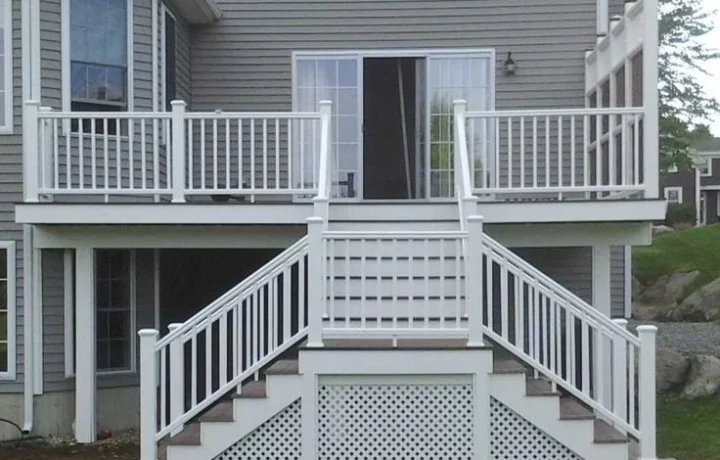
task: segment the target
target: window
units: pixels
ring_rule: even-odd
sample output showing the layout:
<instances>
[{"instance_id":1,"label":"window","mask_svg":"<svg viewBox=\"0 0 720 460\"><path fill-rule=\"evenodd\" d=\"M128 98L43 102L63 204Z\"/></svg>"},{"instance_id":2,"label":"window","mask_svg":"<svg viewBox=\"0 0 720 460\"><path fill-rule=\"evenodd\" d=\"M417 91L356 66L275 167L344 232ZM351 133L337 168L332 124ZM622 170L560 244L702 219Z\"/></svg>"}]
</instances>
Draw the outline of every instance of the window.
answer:
<instances>
[{"instance_id":1,"label":"window","mask_svg":"<svg viewBox=\"0 0 720 460\"><path fill-rule=\"evenodd\" d=\"M97 250L96 255L96 294L97 346L97 371L102 372L133 371L135 366L134 359L134 331L135 327L134 288L132 280L134 271L134 253L128 250L116 250Z\"/></svg>"},{"instance_id":2,"label":"window","mask_svg":"<svg viewBox=\"0 0 720 460\"><path fill-rule=\"evenodd\" d=\"M0 36L2 45L0 45L0 75L2 83L0 86L0 133L8 134L13 132L13 74L12 51L12 0L0 0Z\"/></svg>"},{"instance_id":3,"label":"window","mask_svg":"<svg viewBox=\"0 0 720 460\"><path fill-rule=\"evenodd\" d=\"M672 204L681 204L683 201L683 193L682 187L664 187L664 196L667 201Z\"/></svg>"},{"instance_id":4,"label":"window","mask_svg":"<svg viewBox=\"0 0 720 460\"><path fill-rule=\"evenodd\" d=\"M162 61L164 66L163 77L164 84L163 85L164 95L163 102L167 111L171 111L171 102L176 99L176 23L175 19L171 13L165 9L164 20L164 42L163 57Z\"/></svg>"},{"instance_id":5,"label":"window","mask_svg":"<svg viewBox=\"0 0 720 460\"><path fill-rule=\"evenodd\" d=\"M713 159L711 158L707 158L702 165L697 168L700 170L700 175L703 177L708 177L712 176L712 167Z\"/></svg>"},{"instance_id":6,"label":"window","mask_svg":"<svg viewBox=\"0 0 720 460\"><path fill-rule=\"evenodd\" d=\"M668 166L668 173L678 173L679 170L677 164L674 164L674 163Z\"/></svg>"},{"instance_id":7,"label":"window","mask_svg":"<svg viewBox=\"0 0 720 460\"><path fill-rule=\"evenodd\" d=\"M0 379L15 379L15 259L14 242L0 242Z\"/></svg>"},{"instance_id":8,"label":"window","mask_svg":"<svg viewBox=\"0 0 720 460\"><path fill-rule=\"evenodd\" d=\"M128 98L128 0L71 0L70 23L70 89L72 110L83 111L104 111L119 110L127 106Z\"/></svg>"},{"instance_id":9,"label":"window","mask_svg":"<svg viewBox=\"0 0 720 460\"><path fill-rule=\"evenodd\" d=\"M698 221L699 225L706 225L707 209L707 194L705 193L701 193L700 198L700 215Z\"/></svg>"}]
</instances>

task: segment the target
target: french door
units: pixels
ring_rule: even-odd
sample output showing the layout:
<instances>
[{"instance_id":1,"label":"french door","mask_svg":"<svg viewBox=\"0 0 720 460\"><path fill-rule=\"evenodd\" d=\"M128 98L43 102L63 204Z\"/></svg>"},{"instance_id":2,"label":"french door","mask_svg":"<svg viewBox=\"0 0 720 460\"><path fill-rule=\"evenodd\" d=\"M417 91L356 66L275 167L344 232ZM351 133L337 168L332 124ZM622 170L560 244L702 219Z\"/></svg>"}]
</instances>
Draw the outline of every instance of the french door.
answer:
<instances>
[{"instance_id":1,"label":"french door","mask_svg":"<svg viewBox=\"0 0 720 460\"><path fill-rule=\"evenodd\" d=\"M333 196L343 198L362 198L362 138L361 134L362 76L361 60L359 55L337 55L308 55L296 56L295 63L294 110L311 112L317 111L319 101L328 100L333 102L332 112L331 139ZM300 160L304 165L296 165L295 177L301 177L306 182L313 181L317 172L316 158L306 156Z\"/></svg>"}]
</instances>

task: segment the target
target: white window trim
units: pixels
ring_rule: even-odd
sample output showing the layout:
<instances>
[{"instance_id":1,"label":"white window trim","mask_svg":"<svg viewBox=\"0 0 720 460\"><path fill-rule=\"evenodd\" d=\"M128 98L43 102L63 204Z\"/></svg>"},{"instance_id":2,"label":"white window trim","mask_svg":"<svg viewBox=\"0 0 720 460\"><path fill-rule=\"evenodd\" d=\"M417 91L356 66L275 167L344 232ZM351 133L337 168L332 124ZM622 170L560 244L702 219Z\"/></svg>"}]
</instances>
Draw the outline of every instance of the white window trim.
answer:
<instances>
[{"instance_id":1,"label":"white window trim","mask_svg":"<svg viewBox=\"0 0 720 460\"><path fill-rule=\"evenodd\" d=\"M13 92L14 81L13 76L13 43L12 36L13 32L12 23L12 0L0 0L3 3L0 6L3 10L4 16L3 28L4 40L4 79L6 88L4 88L5 94L5 105L4 109L6 125L0 127L0 134L13 134L14 128L13 105L14 105Z\"/></svg>"},{"instance_id":2,"label":"white window trim","mask_svg":"<svg viewBox=\"0 0 720 460\"><path fill-rule=\"evenodd\" d=\"M720 216L720 193L717 193L716 196L716 216Z\"/></svg>"},{"instance_id":3,"label":"white window trim","mask_svg":"<svg viewBox=\"0 0 720 460\"><path fill-rule=\"evenodd\" d=\"M16 257L16 253L15 248L17 244L13 241L0 241L0 249L6 250L7 254L7 309L8 313L7 322L8 332L7 330L8 346L8 369L4 372L0 372L0 381L11 380L16 380L16 359L17 355L16 340Z\"/></svg>"},{"instance_id":4,"label":"white window trim","mask_svg":"<svg viewBox=\"0 0 720 460\"><path fill-rule=\"evenodd\" d=\"M681 186L671 186L669 187L664 187L663 191L663 195L666 200L670 203L668 199L668 197L669 193L674 191L677 192L678 198L677 204L682 204L683 202L683 190Z\"/></svg>"},{"instance_id":5,"label":"white window trim","mask_svg":"<svg viewBox=\"0 0 720 460\"><path fill-rule=\"evenodd\" d=\"M62 68L61 77L62 111L67 112L71 112L71 52L70 48L71 44L70 9L70 1L62 1L61 20L61 52ZM134 0L127 0L127 76L127 112L134 112L134 7L133 9Z\"/></svg>"},{"instance_id":6,"label":"white window trim","mask_svg":"<svg viewBox=\"0 0 720 460\"><path fill-rule=\"evenodd\" d=\"M707 223L707 194L705 193L701 193L700 196L700 215L698 221L699 221L699 225L706 225Z\"/></svg>"},{"instance_id":7,"label":"white window trim","mask_svg":"<svg viewBox=\"0 0 720 460\"><path fill-rule=\"evenodd\" d=\"M706 170L700 169L701 177L712 177L713 158L707 158L706 160L707 168Z\"/></svg>"},{"instance_id":8,"label":"white window trim","mask_svg":"<svg viewBox=\"0 0 720 460\"><path fill-rule=\"evenodd\" d=\"M74 350L75 346L73 311L75 307L75 301L73 293L74 282L73 269L74 265L73 261L74 255L71 250L65 252L65 269L64 284L65 288L64 307L64 322L65 378L75 378ZM96 368L97 375L129 375L137 373L137 305L136 301L137 293L137 280L136 276L137 268L136 250L130 249L130 256L130 340L130 369L124 369L103 371Z\"/></svg>"}]
</instances>

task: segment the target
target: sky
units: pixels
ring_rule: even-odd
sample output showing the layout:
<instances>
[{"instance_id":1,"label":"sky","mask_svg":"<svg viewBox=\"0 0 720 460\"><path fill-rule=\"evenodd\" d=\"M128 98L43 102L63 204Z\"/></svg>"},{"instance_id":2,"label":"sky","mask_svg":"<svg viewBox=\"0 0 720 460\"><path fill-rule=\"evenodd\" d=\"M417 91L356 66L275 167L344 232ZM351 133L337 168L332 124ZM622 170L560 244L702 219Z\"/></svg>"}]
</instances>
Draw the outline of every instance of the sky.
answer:
<instances>
[{"instance_id":1,"label":"sky","mask_svg":"<svg viewBox=\"0 0 720 460\"><path fill-rule=\"evenodd\" d=\"M720 101L720 59L707 63L707 70L710 75L700 75L700 79L708 95L713 96ZM718 10L714 16L714 30L710 33L706 35L704 40L708 47L720 48L720 2L717 0L703 0L705 7L708 11ZM716 114L710 121L711 125L711 130L715 136L720 137L720 114Z\"/></svg>"}]
</instances>

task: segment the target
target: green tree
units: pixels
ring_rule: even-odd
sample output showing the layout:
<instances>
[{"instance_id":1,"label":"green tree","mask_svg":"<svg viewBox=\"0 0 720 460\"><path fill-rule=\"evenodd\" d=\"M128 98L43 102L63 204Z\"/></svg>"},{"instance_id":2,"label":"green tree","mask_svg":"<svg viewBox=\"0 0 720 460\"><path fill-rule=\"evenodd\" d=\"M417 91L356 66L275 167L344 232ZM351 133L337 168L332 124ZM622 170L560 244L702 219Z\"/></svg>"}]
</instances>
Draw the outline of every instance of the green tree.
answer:
<instances>
[{"instance_id":1,"label":"green tree","mask_svg":"<svg viewBox=\"0 0 720 460\"><path fill-rule=\"evenodd\" d=\"M671 164L689 165L690 161L689 150L695 138L692 126L700 120L706 119L720 109L718 101L707 94L697 78L698 73L708 74L704 67L708 61L720 58L720 52L704 45L702 38L713 29L712 15L717 12L704 10L701 0L660 0L659 100L661 168L664 173Z\"/></svg>"}]
</instances>

